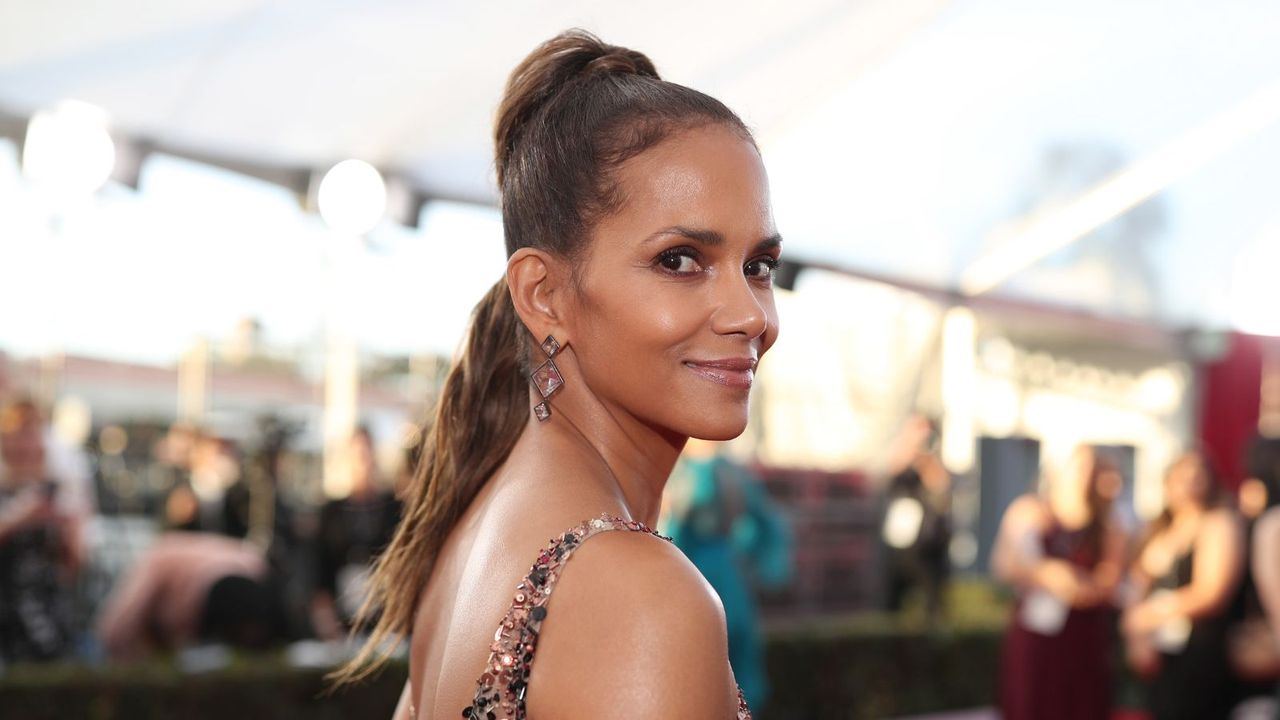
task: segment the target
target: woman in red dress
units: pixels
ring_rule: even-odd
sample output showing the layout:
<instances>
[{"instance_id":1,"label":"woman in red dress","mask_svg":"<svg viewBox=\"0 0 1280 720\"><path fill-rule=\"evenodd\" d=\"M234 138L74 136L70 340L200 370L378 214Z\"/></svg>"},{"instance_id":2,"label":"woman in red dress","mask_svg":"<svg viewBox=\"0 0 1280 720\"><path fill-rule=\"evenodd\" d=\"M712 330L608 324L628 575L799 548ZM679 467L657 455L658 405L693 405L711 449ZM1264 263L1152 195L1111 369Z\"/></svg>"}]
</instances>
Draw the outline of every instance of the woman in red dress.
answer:
<instances>
[{"instance_id":1,"label":"woman in red dress","mask_svg":"<svg viewBox=\"0 0 1280 720\"><path fill-rule=\"evenodd\" d=\"M1111 645L1114 627L1113 593L1122 573L1126 537L1111 517L1111 503L1120 484L1117 469L1091 448L1081 446L1041 494L1027 494L1010 505L1004 517L993 555L993 570L997 578L1017 588L1019 597L1003 647L1000 704L1004 720L1107 719L1111 703Z\"/></svg>"}]
</instances>

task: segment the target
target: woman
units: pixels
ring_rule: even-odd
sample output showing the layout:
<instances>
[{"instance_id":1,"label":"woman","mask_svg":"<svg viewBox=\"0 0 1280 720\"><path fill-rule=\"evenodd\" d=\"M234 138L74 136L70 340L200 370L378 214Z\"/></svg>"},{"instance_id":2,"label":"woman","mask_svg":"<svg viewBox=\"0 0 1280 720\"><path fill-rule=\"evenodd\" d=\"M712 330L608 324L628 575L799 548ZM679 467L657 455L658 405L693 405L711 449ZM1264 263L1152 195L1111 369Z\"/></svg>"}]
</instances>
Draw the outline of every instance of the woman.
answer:
<instances>
[{"instance_id":1,"label":"woman","mask_svg":"<svg viewBox=\"0 0 1280 720\"><path fill-rule=\"evenodd\" d=\"M571 30L541 45L514 70L500 107L495 136L508 260L506 275L477 306L466 346L448 379L401 524L374 573L367 613L382 609L366 648L341 677L357 678L378 664L379 642L410 635L410 676L396 718L749 718L728 663L724 617L716 594L675 547L648 530L656 521L664 485L688 437L728 440L744 431L754 369L779 332L771 284L780 249L760 154L740 119L714 98L660 79L646 56Z\"/></svg>"},{"instance_id":2,"label":"woman","mask_svg":"<svg viewBox=\"0 0 1280 720\"><path fill-rule=\"evenodd\" d=\"M1271 632L1272 643L1265 649L1273 671L1278 647L1280 647L1280 437L1257 436L1252 442L1248 452L1248 470L1252 479L1265 487L1266 508L1254 524L1251 565L1252 578Z\"/></svg>"},{"instance_id":3,"label":"woman","mask_svg":"<svg viewBox=\"0 0 1280 720\"><path fill-rule=\"evenodd\" d=\"M663 530L706 578L722 602L726 617L730 665L748 703L759 708L770 694L759 615L753 588L779 588L787 583L792 572L792 542L789 521L783 512L772 504L762 482L748 469L720 453L718 444L691 439L667 487Z\"/></svg>"},{"instance_id":4,"label":"woman","mask_svg":"<svg viewBox=\"0 0 1280 720\"><path fill-rule=\"evenodd\" d=\"M361 426L352 434L347 446L350 489L347 497L328 501L320 511L314 546L316 584L310 603L312 626L317 636L326 640L338 639L348 630L365 596L370 563L392 538L401 512L400 502L391 490L379 481L374 439L367 428Z\"/></svg>"},{"instance_id":5,"label":"woman","mask_svg":"<svg viewBox=\"0 0 1280 720\"><path fill-rule=\"evenodd\" d=\"M995 576L1019 589L1019 600L1003 647L1000 701L1005 720L1046 720L1109 717L1111 704L1109 654L1113 626L1112 597L1122 571L1125 537L1112 515L1111 505L1118 489L1116 469L1094 449L1081 446L1049 484L1045 495L1029 494L1011 504L1002 521L992 559Z\"/></svg>"},{"instance_id":6,"label":"woman","mask_svg":"<svg viewBox=\"0 0 1280 720\"><path fill-rule=\"evenodd\" d=\"M1228 718L1236 695L1227 655L1228 630L1231 620L1230 605L1237 597L1244 566L1244 539L1242 525L1203 454L1189 451L1171 465L1165 479L1166 510L1156 519L1139 551L1131 573L1136 593L1143 599L1125 611L1123 623L1130 663L1140 675L1150 678L1150 707L1155 720Z\"/></svg>"},{"instance_id":7,"label":"woman","mask_svg":"<svg viewBox=\"0 0 1280 720\"><path fill-rule=\"evenodd\" d=\"M73 602L75 583L84 558L82 508L70 504L65 483L53 478L43 418L34 401L23 398L0 404L0 667L13 662L56 660L71 653L77 635Z\"/></svg>"}]
</instances>

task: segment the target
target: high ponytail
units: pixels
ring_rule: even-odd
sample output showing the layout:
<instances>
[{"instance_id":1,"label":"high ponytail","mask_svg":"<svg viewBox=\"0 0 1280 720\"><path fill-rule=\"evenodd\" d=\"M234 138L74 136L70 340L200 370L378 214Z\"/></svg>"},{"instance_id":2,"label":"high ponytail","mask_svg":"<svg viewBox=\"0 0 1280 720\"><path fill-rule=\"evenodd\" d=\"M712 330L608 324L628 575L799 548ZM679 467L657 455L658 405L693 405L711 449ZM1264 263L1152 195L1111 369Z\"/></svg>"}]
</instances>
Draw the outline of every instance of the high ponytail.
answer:
<instances>
[{"instance_id":1,"label":"high ponytail","mask_svg":"<svg viewBox=\"0 0 1280 720\"><path fill-rule=\"evenodd\" d=\"M506 170L511 161L516 145L538 111L573 84L592 77L634 75L660 81L656 68L646 56L634 50L606 44L586 31L574 29L562 33L542 44L514 69L508 81L495 126L495 154L497 179L500 188L505 188Z\"/></svg>"},{"instance_id":2,"label":"high ponytail","mask_svg":"<svg viewBox=\"0 0 1280 720\"><path fill-rule=\"evenodd\" d=\"M570 259L579 258L595 222L618 207L622 199L614 176L623 163L678 131L717 123L752 141L743 122L719 101L692 89L660 79L652 62L640 52L607 44L583 30L569 30L540 45L512 72L495 123L495 159L508 258L522 247L533 247ZM340 684L368 677L385 663L394 643L411 632L417 605L445 539L488 478L504 464L527 422L530 412L527 380L529 347L542 338L532 338L516 314L505 280L497 282L476 307L465 346L445 384L398 529L374 568L368 596L359 613L352 633L371 632L359 654L331 676Z\"/></svg>"}]
</instances>

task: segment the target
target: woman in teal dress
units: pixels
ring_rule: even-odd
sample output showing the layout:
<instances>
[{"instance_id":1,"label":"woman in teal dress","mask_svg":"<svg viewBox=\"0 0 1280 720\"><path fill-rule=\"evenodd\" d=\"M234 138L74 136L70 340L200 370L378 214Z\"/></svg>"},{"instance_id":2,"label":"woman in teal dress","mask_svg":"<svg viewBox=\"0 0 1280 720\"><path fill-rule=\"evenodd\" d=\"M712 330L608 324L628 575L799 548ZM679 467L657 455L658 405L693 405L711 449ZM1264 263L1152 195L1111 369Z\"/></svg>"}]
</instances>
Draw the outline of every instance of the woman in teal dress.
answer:
<instances>
[{"instance_id":1,"label":"woman in teal dress","mask_svg":"<svg viewBox=\"0 0 1280 720\"><path fill-rule=\"evenodd\" d=\"M769 691L753 587L777 587L789 580L792 569L792 547L790 527L784 514L770 501L760 481L747 469L716 453L716 445L691 440L667 488L670 499L663 530L696 566L722 599L727 623L730 663L750 707L762 707Z\"/></svg>"}]
</instances>

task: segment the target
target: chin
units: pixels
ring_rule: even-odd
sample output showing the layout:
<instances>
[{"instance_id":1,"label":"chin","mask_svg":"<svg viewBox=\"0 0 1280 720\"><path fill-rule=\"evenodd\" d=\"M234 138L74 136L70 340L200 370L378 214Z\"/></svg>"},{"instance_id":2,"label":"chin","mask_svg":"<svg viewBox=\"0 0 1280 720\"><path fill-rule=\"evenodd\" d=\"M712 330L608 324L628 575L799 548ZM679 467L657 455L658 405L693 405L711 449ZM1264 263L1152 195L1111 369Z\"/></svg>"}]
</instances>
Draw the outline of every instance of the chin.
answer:
<instances>
[{"instance_id":1,"label":"chin","mask_svg":"<svg viewBox=\"0 0 1280 720\"><path fill-rule=\"evenodd\" d=\"M721 442L733 440L740 436L745 429L745 424L730 432L701 432L689 435L690 438L707 441Z\"/></svg>"},{"instance_id":2,"label":"chin","mask_svg":"<svg viewBox=\"0 0 1280 720\"><path fill-rule=\"evenodd\" d=\"M690 419L685 425L683 434L693 438L710 441L725 441L735 439L744 432L747 424L748 414L745 406L731 408L726 408L721 412L712 412L702 413L699 417Z\"/></svg>"}]
</instances>

